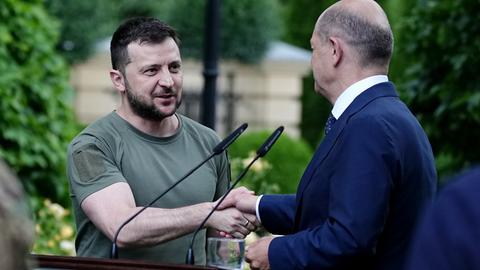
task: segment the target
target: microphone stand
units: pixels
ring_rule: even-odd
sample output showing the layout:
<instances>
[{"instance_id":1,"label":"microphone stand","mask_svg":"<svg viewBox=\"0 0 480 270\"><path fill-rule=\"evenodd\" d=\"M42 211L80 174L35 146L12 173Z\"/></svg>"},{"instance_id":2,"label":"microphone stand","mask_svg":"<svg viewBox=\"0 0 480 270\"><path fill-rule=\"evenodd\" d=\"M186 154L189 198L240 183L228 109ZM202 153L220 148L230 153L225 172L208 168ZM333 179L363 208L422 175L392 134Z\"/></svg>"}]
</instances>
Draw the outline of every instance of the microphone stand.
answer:
<instances>
[{"instance_id":1,"label":"microphone stand","mask_svg":"<svg viewBox=\"0 0 480 270\"><path fill-rule=\"evenodd\" d=\"M195 238L199 231L202 229L206 222L236 185L244 176L256 160L264 156L269 151L280 135L283 131L284 127L282 126L277 128L258 150L256 155L252 161L245 167L236 180L227 191L220 199L210 212L195 231L192 237L192 239L187 252L186 259L186 264L193 265L194 263L194 255L193 246Z\"/></svg>"},{"instance_id":2,"label":"microphone stand","mask_svg":"<svg viewBox=\"0 0 480 270\"><path fill-rule=\"evenodd\" d=\"M122 223L117 230L114 236L111 249L111 254L110 258L114 259L118 259L118 253L117 240L120 232L123 228L125 226L141 213L151 206L168 192L179 184L214 156L224 152L226 148L236 140L245 130L248 126L248 124L244 123L216 146L212 151L212 152L209 156L188 172L181 178L166 190L158 196L148 204L135 213Z\"/></svg>"}]
</instances>

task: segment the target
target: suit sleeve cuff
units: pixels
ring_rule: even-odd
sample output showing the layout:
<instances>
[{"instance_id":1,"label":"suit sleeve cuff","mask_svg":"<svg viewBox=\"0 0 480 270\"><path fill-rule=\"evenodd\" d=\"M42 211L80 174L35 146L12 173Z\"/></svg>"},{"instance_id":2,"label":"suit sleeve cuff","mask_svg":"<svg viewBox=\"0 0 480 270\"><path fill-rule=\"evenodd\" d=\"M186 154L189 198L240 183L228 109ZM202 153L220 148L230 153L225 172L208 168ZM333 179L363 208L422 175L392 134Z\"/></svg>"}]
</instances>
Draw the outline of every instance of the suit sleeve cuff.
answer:
<instances>
[{"instance_id":1,"label":"suit sleeve cuff","mask_svg":"<svg viewBox=\"0 0 480 270\"><path fill-rule=\"evenodd\" d=\"M260 201L263 196L264 195L259 195L256 201L255 212L256 210L256 217L259 223L261 224L261 222L259 210Z\"/></svg>"}]
</instances>

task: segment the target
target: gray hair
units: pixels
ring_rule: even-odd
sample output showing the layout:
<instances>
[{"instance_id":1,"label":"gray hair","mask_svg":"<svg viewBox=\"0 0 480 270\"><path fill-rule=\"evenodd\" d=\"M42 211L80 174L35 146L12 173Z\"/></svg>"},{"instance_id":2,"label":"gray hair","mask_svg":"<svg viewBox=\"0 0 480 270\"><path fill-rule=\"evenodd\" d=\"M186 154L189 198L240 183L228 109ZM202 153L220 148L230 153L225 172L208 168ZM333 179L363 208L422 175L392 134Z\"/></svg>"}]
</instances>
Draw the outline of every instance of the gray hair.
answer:
<instances>
[{"instance_id":1,"label":"gray hair","mask_svg":"<svg viewBox=\"0 0 480 270\"><path fill-rule=\"evenodd\" d=\"M341 38L359 53L359 64L366 67L377 67L388 68L389 63L393 52L393 34L388 24L384 26L372 23L365 19L346 10L339 8L332 8L325 11L318 21L316 28L316 32L324 39L334 36Z\"/></svg>"}]
</instances>

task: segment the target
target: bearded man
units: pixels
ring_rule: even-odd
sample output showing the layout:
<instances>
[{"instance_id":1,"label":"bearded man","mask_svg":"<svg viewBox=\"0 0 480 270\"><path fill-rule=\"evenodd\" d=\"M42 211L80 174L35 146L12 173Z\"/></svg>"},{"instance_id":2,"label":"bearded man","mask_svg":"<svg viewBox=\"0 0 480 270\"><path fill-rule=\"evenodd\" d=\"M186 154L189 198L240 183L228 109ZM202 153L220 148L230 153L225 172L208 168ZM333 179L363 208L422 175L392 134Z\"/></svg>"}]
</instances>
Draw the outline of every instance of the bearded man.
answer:
<instances>
[{"instance_id":1,"label":"bearded man","mask_svg":"<svg viewBox=\"0 0 480 270\"><path fill-rule=\"evenodd\" d=\"M181 103L183 76L179 42L176 32L165 23L153 18L133 18L120 25L113 35L111 42L111 53L112 69L109 74L115 88L121 96L121 104L116 110L88 126L71 143L68 150L68 175L77 229L76 246L77 255L82 256L108 258L114 235L122 223L172 185L196 164L209 155L219 140L214 131L176 112ZM187 179L126 225L118 236L119 257L170 263L183 263L190 242L193 232L212 209L214 200L218 199L227 189L230 177L229 163L225 153L209 161ZM232 208L214 212L206 224L207 228L228 233L232 236L242 238L254 229L255 217ZM205 245L206 233L203 229L194 243L197 264L205 264Z\"/></svg>"}]
</instances>

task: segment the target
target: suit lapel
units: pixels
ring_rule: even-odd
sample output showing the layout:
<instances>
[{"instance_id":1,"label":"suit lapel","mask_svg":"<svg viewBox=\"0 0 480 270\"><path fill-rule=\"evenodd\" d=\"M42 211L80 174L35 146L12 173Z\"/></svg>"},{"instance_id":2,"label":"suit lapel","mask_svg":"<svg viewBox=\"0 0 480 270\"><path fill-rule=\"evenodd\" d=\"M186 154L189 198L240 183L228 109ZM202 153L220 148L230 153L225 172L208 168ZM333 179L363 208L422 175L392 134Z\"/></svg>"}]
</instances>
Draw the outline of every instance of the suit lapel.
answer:
<instances>
[{"instance_id":1,"label":"suit lapel","mask_svg":"<svg viewBox=\"0 0 480 270\"><path fill-rule=\"evenodd\" d=\"M314 155L306 169L299 184L297 191L297 218L299 214L303 196L303 193L310 183L316 171L328 155L332 150L341 133L343 132L350 118L375 99L383 97L398 97L393 84L389 82L385 82L376 85L368 89L358 96L354 100L335 123L329 133L325 137L317 149Z\"/></svg>"}]
</instances>

